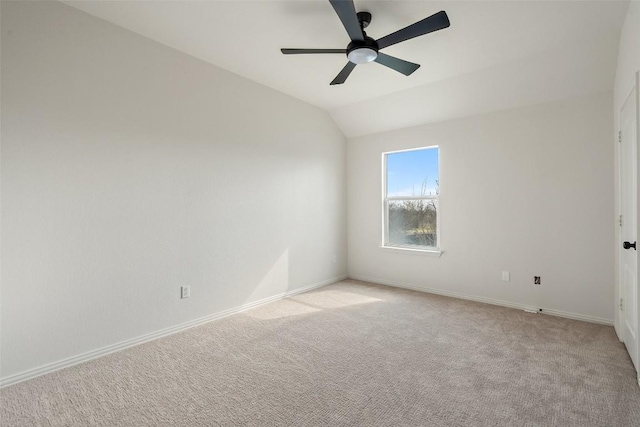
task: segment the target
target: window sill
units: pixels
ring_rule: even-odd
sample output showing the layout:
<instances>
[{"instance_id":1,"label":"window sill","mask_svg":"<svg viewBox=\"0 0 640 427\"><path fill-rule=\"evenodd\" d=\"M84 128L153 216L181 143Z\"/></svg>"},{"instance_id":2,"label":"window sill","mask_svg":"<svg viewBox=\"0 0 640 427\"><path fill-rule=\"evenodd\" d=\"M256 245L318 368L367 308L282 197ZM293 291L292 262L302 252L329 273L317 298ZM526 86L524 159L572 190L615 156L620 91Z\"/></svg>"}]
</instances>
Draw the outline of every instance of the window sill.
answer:
<instances>
[{"instance_id":1,"label":"window sill","mask_svg":"<svg viewBox=\"0 0 640 427\"><path fill-rule=\"evenodd\" d=\"M390 252L405 253L419 255L436 257L440 257L444 251L437 249L422 249L406 247L396 246L380 246L378 247L384 250Z\"/></svg>"}]
</instances>

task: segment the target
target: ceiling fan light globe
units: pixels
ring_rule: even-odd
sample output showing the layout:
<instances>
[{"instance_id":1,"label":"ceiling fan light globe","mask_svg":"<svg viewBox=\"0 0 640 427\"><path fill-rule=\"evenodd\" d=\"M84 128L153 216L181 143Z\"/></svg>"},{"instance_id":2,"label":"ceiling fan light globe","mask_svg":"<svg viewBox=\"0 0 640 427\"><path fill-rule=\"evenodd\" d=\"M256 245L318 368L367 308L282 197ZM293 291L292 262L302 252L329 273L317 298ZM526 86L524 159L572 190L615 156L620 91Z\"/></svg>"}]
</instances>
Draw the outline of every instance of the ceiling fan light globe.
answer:
<instances>
[{"instance_id":1,"label":"ceiling fan light globe","mask_svg":"<svg viewBox=\"0 0 640 427\"><path fill-rule=\"evenodd\" d=\"M375 60L378 55L377 51L371 48L367 47L358 48L350 51L347 55L349 61L355 64L363 64L371 62Z\"/></svg>"}]
</instances>

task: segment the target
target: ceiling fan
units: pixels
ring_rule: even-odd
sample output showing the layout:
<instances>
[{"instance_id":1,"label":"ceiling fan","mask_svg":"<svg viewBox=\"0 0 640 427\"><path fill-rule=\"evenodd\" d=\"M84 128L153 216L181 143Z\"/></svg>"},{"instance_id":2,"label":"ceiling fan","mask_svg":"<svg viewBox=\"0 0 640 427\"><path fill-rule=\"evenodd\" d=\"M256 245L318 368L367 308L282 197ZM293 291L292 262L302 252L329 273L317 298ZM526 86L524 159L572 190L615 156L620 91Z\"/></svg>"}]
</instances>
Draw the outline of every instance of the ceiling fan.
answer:
<instances>
[{"instance_id":1,"label":"ceiling fan","mask_svg":"<svg viewBox=\"0 0 640 427\"><path fill-rule=\"evenodd\" d=\"M328 54L339 53L346 54L349 61L336 77L330 84L335 85L344 83L356 65L368 63L374 61L408 76L418 69L420 65L387 55L378 51L389 46L420 36L449 27L450 23L446 12L441 11L424 19L395 32L376 40L368 36L364 31L371 21L372 15L368 12L356 12L355 7L352 0L329 0L345 28L351 40L346 49L308 49L286 48L281 49L282 54Z\"/></svg>"}]
</instances>

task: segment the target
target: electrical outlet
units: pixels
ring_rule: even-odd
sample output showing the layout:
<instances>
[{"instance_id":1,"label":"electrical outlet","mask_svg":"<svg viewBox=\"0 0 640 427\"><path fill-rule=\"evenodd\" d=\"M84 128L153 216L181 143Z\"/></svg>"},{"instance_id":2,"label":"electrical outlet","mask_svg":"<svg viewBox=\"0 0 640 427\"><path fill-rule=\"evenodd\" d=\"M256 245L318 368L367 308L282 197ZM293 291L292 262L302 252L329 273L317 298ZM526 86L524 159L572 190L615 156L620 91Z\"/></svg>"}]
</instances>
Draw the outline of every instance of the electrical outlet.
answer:
<instances>
[{"instance_id":1,"label":"electrical outlet","mask_svg":"<svg viewBox=\"0 0 640 427\"><path fill-rule=\"evenodd\" d=\"M510 272L508 271L502 271L502 280L507 282L510 281Z\"/></svg>"},{"instance_id":2,"label":"electrical outlet","mask_svg":"<svg viewBox=\"0 0 640 427\"><path fill-rule=\"evenodd\" d=\"M541 285L541 276L534 276L534 285Z\"/></svg>"},{"instance_id":3,"label":"electrical outlet","mask_svg":"<svg viewBox=\"0 0 640 427\"><path fill-rule=\"evenodd\" d=\"M335 263L337 263L337 256L334 254L332 258L332 262Z\"/></svg>"},{"instance_id":4,"label":"electrical outlet","mask_svg":"<svg viewBox=\"0 0 640 427\"><path fill-rule=\"evenodd\" d=\"M181 289L181 299L189 298L190 296L190 286L182 286Z\"/></svg>"}]
</instances>

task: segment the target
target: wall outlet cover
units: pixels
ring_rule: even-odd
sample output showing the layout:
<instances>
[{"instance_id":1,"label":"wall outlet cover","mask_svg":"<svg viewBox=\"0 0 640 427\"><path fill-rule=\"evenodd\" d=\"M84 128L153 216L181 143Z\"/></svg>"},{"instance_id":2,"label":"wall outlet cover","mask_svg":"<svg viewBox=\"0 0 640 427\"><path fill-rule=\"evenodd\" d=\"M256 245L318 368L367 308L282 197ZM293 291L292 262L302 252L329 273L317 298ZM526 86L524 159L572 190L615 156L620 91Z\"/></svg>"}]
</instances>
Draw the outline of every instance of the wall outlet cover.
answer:
<instances>
[{"instance_id":1,"label":"wall outlet cover","mask_svg":"<svg viewBox=\"0 0 640 427\"><path fill-rule=\"evenodd\" d=\"M181 289L181 299L189 298L190 296L190 286L182 286Z\"/></svg>"}]
</instances>

